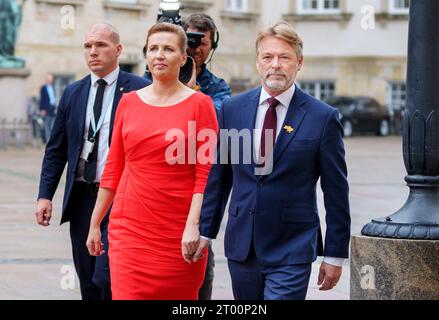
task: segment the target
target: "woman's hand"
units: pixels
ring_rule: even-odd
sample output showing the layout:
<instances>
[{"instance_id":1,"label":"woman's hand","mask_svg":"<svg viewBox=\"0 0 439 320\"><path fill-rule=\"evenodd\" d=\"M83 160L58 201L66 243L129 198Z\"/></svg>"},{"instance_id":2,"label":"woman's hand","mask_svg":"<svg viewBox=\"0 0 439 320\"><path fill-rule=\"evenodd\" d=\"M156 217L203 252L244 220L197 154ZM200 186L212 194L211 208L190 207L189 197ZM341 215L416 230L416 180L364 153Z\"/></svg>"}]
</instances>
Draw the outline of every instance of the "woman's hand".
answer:
<instances>
[{"instance_id":1,"label":"woman's hand","mask_svg":"<svg viewBox=\"0 0 439 320\"><path fill-rule=\"evenodd\" d=\"M101 231L99 226L90 226L90 228L86 244L90 255L93 256L99 256L105 253L103 249L103 243L101 240Z\"/></svg>"},{"instance_id":2,"label":"woman's hand","mask_svg":"<svg viewBox=\"0 0 439 320\"><path fill-rule=\"evenodd\" d=\"M199 193L193 194L193 196L187 220L185 229L183 233L182 242L182 253L184 260L188 263L194 262L193 257L197 251L200 243L200 234L199 227L200 215L203 198L203 194Z\"/></svg>"},{"instance_id":3,"label":"woman's hand","mask_svg":"<svg viewBox=\"0 0 439 320\"><path fill-rule=\"evenodd\" d=\"M193 256L196 252L199 245L200 239L199 225L196 223L187 223L183 234L182 241L182 253L184 260L188 263L192 263L192 258Z\"/></svg>"}]
</instances>

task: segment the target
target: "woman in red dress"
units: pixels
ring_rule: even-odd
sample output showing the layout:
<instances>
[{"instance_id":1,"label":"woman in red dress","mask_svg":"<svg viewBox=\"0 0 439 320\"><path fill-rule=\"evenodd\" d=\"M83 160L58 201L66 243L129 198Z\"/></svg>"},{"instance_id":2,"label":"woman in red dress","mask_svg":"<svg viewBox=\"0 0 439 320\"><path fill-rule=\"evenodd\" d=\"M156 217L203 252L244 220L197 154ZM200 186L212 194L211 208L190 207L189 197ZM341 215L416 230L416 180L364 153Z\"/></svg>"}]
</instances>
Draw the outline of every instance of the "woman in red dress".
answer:
<instances>
[{"instance_id":1,"label":"woman in red dress","mask_svg":"<svg viewBox=\"0 0 439 320\"><path fill-rule=\"evenodd\" d=\"M110 152L101 181L97 202L92 216L87 246L91 255L102 255L100 224L112 203L109 226L109 251L112 299L197 300L199 289L203 281L207 258L192 263L192 256L198 247L199 229L199 219L204 190L216 144L215 136L218 129L215 111L212 100L204 94L196 92L179 82L179 70L186 60L186 35L180 27L167 23L159 23L149 30L145 46L147 63L154 79L153 84L136 92L127 93L123 96L117 109ZM206 132L214 133L208 138L199 138L209 136Z\"/></svg>"}]
</instances>

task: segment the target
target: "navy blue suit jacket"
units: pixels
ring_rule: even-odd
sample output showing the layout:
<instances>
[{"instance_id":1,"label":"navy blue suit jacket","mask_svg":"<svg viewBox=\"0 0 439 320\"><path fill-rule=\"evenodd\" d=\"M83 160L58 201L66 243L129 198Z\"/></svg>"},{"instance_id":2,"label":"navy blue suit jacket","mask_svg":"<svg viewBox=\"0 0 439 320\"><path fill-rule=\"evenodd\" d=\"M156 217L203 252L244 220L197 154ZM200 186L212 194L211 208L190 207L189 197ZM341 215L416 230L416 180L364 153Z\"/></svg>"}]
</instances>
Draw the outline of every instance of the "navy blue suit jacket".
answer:
<instances>
[{"instance_id":1,"label":"navy blue suit jacket","mask_svg":"<svg viewBox=\"0 0 439 320\"><path fill-rule=\"evenodd\" d=\"M268 266L309 263L315 260L318 255L333 257L348 257L348 250L350 235L350 220L347 175L342 130L336 110L312 97L296 87L295 93L290 104L283 126L275 145L273 156L273 169L270 175L256 175L254 162L243 163L243 144L239 146L240 164L221 164L220 160L221 156L230 160L232 149L231 139L226 147L218 145L217 156L217 163L212 166L205 192L201 215L200 227L201 235L211 238L216 238L231 188L233 187L225 236L225 254L230 260L243 261L247 258L252 242L259 261ZM219 129L253 130L260 96L261 87L224 101L219 116ZM327 229L323 248L316 197L316 184L320 177L324 195ZM289 126L294 130L288 133L284 126ZM253 136L251 147L253 151Z\"/></svg>"},{"instance_id":2,"label":"navy blue suit jacket","mask_svg":"<svg viewBox=\"0 0 439 320\"><path fill-rule=\"evenodd\" d=\"M48 92L47 85L43 85L41 88L40 93L40 101L39 106L40 110L45 110L48 114L52 114L53 112L53 108L56 106L52 106L50 102L49 94Z\"/></svg>"},{"instance_id":3,"label":"navy blue suit jacket","mask_svg":"<svg viewBox=\"0 0 439 320\"><path fill-rule=\"evenodd\" d=\"M59 104L57 114L52 131L50 139L47 144L45 152L40 180L38 199L43 198L52 200L67 162L67 178L64 195L62 216L61 223L69 221L69 216L66 212L74 180L79 158L83 147L84 129L86 118L87 104L91 82L90 75L68 86L65 90ZM115 114L118 104L123 93L140 89L150 84L148 80L128 73L121 70L118 77L112 111L110 126L110 134L109 141L111 141L111 137Z\"/></svg>"}]
</instances>

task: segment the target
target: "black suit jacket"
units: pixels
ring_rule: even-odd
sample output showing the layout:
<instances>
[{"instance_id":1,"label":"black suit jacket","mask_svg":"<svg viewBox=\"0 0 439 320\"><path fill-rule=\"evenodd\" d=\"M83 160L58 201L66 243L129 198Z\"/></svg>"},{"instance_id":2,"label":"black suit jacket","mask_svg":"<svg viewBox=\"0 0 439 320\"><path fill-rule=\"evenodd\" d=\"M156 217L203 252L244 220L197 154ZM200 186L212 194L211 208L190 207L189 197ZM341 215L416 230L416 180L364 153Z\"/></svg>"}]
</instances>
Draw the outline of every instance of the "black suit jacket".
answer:
<instances>
[{"instance_id":1,"label":"black suit jacket","mask_svg":"<svg viewBox=\"0 0 439 320\"><path fill-rule=\"evenodd\" d=\"M72 189L76 170L82 149L87 108L87 104L91 82L91 76L89 75L84 78L68 86L64 92L58 107L58 111L52 131L50 139L47 144L43 161L40 181L38 199L43 198L52 200L58 185L66 164L68 164L67 169L67 178L64 195L61 224L70 220L69 216L66 212ZM128 73L121 70L118 77L112 111L110 126L110 134L109 141L111 141L111 137L116 110L123 92L124 93L140 89L150 84L148 80Z\"/></svg>"}]
</instances>

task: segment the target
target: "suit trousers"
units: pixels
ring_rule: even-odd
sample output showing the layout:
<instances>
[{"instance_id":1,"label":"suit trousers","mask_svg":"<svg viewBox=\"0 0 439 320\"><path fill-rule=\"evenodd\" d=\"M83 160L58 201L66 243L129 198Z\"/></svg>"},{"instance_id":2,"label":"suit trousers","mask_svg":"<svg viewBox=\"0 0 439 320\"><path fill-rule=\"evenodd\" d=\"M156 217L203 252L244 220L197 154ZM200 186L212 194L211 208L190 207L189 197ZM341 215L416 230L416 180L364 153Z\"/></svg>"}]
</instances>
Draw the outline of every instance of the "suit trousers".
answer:
<instances>
[{"instance_id":1,"label":"suit trousers","mask_svg":"<svg viewBox=\"0 0 439 320\"><path fill-rule=\"evenodd\" d=\"M211 300L212 298L213 283L214 275L214 268L215 264L214 259L214 252L213 252L211 243L209 243L208 250L208 258L206 266L205 277L202 285L200 289L199 290L199 300Z\"/></svg>"},{"instance_id":2,"label":"suit trousers","mask_svg":"<svg viewBox=\"0 0 439 320\"><path fill-rule=\"evenodd\" d=\"M240 262L228 259L228 264L232 282L233 295L236 300L305 300L311 273L311 263L279 266L265 266L260 263L256 255L252 243L249 255L245 261Z\"/></svg>"},{"instance_id":3,"label":"suit trousers","mask_svg":"<svg viewBox=\"0 0 439 320\"><path fill-rule=\"evenodd\" d=\"M109 266L108 259L108 242L107 235L108 213L101 225L102 238L105 252L102 256L96 257L90 255L86 246L90 223L91 216L96 200L96 195L89 192L89 189L85 187L85 183L75 182L73 187L71 196L68 207L68 213L70 217L70 232L74 264L79 279L82 298L84 300L111 300L111 294Z\"/></svg>"},{"instance_id":4,"label":"suit trousers","mask_svg":"<svg viewBox=\"0 0 439 320\"><path fill-rule=\"evenodd\" d=\"M45 144L49 141L55 118L51 114L47 114L44 118L44 137L43 141Z\"/></svg>"}]
</instances>

